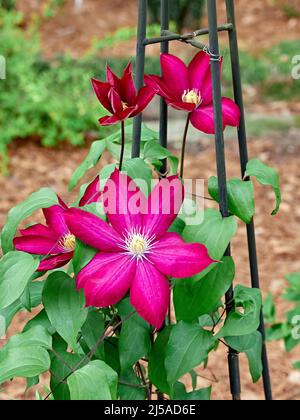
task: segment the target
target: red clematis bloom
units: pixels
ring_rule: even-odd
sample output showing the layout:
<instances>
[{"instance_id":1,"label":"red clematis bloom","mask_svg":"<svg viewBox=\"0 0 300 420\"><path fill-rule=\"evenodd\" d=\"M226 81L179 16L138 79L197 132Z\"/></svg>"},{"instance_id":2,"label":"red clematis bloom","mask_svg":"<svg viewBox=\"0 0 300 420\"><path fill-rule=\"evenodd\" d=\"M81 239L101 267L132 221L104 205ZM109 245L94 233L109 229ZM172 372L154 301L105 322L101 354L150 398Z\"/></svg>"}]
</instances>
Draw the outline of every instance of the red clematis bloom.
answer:
<instances>
[{"instance_id":1,"label":"red clematis bloom","mask_svg":"<svg viewBox=\"0 0 300 420\"><path fill-rule=\"evenodd\" d=\"M89 264L81 270L76 279L78 289L84 289L87 306L106 307L118 303L130 289L131 303L136 310L145 320L159 329L163 322L167 313L170 296L168 277L184 278L192 276L202 271L214 262L209 256L206 247L198 243L185 243L179 234L167 232L170 226L176 217L181 207L184 195L182 183L177 176L169 177L160 181L147 199L130 177L115 170L107 184L115 188L105 187L103 194L103 201L109 203L105 207L108 223L92 214L80 209L73 208L66 211L66 222L72 234L87 244L99 250ZM138 202L138 211L135 206Z\"/></svg>"},{"instance_id":2,"label":"red clematis bloom","mask_svg":"<svg viewBox=\"0 0 300 420\"><path fill-rule=\"evenodd\" d=\"M64 266L72 259L76 243L76 238L69 230L65 221L65 212L68 208L66 204L58 196L59 204L50 207L43 210L47 226L40 224L36 224L20 231L22 236L14 238L14 245L16 250L23 251L32 254L43 255L44 257L40 263L37 271L43 271L52 270ZM100 199L99 184L99 177L96 177L94 181L88 186L79 204L81 207L91 203L96 202Z\"/></svg>"},{"instance_id":3,"label":"red clematis bloom","mask_svg":"<svg viewBox=\"0 0 300 420\"><path fill-rule=\"evenodd\" d=\"M169 105L178 110L182 110L190 113L190 120L193 126L204 133L211 134L215 134L214 121L214 115L212 91L212 81L210 65L210 57L206 52L200 51L194 58L188 66L176 56L169 54L162 54L161 59L162 77L154 75L149 75L145 76L145 83L156 91L156 93L163 97ZM222 100L223 128L227 126L238 126L240 121L240 112L239 108L231 99L224 97ZM222 66L222 60L219 65Z\"/></svg>"},{"instance_id":4,"label":"red clematis bloom","mask_svg":"<svg viewBox=\"0 0 300 420\"><path fill-rule=\"evenodd\" d=\"M99 119L100 124L104 126L115 124L125 120L136 116L143 111L155 95L155 93L152 88L145 86L141 88L137 94L133 79L132 70L132 63L129 63L125 69L121 79L114 74L108 65L106 71L106 83L92 78L92 84L96 95L101 104L113 115L111 116L106 116Z\"/></svg>"}]
</instances>

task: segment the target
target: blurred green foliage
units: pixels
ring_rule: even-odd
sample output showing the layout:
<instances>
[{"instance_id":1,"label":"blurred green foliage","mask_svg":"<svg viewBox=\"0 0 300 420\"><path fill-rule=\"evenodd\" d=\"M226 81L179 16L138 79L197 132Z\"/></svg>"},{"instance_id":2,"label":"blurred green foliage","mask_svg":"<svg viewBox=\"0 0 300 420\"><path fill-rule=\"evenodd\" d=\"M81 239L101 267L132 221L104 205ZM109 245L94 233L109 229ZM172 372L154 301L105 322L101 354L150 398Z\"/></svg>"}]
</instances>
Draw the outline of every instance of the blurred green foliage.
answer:
<instances>
[{"instance_id":1,"label":"blurred green foliage","mask_svg":"<svg viewBox=\"0 0 300 420\"><path fill-rule=\"evenodd\" d=\"M7 10L11 10L15 8L16 4L16 0L0 0L0 8L6 9Z\"/></svg>"}]
</instances>

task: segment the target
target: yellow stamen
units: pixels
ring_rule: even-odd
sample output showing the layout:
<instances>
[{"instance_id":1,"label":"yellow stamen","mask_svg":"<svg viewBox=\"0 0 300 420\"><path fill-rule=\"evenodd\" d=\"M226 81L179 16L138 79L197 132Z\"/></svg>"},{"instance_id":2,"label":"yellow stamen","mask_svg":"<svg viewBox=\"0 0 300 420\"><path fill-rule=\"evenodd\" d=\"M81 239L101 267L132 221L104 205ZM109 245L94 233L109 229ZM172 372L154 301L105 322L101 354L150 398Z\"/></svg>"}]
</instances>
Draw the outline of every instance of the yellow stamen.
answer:
<instances>
[{"instance_id":1,"label":"yellow stamen","mask_svg":"<svg viewBox=\"0 0 300 420\"><path fill-rule=\"evenodd\" d=\"M202 102L202 98L199 91L200 90L194 89L190 90L185 90L182 96L182 101L186 103L189 103L194 104L198 107Z\"/></svg>"},{"instance_id":2,"label":"yellow stamen","mask_svg":"<svg viewBox=\"0 0 300 420\"><path fill-rule=\"evenodd\" d=\"M140 235L134 235L129 246L130 249L132 253L138 255L142 255L145 251L147 247L147 243L144 238Z\"/></svg>"},{"instance_id":3,"label":"yellow stamen","mask_svg":"<svg viewBox=\"0 0 300 420\"><path fill-rule=\"evenodd\" d=\"M71 252L75 250L76 243L76 239L74 235L69 233L65 235L62 242L63 242L63 246L67 251Z\"/></svg>"},{"instance_id":4,"label":"yellow stamen","mask_svg":"<svg viewBox=\"0 0 300 420\"><path fill-rule=\"evenodd\" d=\"M128 109L128 104L122 101L122 105L123 111L127 109Z\"/></svg>"}]
</instances>

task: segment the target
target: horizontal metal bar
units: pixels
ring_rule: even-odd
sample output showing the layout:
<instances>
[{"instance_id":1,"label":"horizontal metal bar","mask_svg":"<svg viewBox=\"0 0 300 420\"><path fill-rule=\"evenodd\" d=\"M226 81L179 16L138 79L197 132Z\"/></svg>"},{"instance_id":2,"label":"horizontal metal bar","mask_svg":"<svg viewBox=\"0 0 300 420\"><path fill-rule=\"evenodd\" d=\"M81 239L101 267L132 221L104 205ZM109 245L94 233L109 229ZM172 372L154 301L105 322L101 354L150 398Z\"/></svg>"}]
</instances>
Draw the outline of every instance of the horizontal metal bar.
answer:
<instances>
[{"instance_id":1,"label":"horizontal metal bar","mask_svg":"<svg viewBox=\"0 0 300 420\"><path fill-rule=\"evenodd\" d=\"M178 41L185 42L189 43L193 45L190 41L193 41L196 37L204 35L209 34L209 29L207 28L203 28L205 29L200 29L195 31L191 33L183 34L183 35L175 33L168 31L162 31L162 33L160 37L147 38L144 40L144 46L148 45L166 42L167 41ZM230 23L218 26L218 32L229 31L233 30L233 25Z\"/></svg>"}]
</instances>

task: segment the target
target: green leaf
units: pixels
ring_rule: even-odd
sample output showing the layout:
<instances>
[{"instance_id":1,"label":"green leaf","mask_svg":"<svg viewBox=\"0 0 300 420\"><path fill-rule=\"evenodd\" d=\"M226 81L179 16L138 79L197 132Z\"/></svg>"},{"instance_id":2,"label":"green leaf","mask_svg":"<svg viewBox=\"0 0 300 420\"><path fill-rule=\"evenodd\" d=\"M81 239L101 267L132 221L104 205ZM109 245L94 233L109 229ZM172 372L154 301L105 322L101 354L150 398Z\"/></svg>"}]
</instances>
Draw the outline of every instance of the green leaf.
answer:
<instances>
[{"instance_id":1,"label":"green leaf","mask_svg":"<svg viewBox=\"0 0 300 420\"><path fill-rule=\"evenodd\" d=\"M88 311L84 306L85 302L84 297L82 292L77 292L75 285L75 281L65 273L61 271L56 271L49 276L44 287L43 294L43 303L47 314L51 323L56 330L75 352L77 348L77 336L87 317Z\"/></svg>"},{"instance_id":2,"label":"green leaf","mask_svg":"<svg viewBox=\"0 0 300 420\"><path fill-rule=\"evenodd\" d=\"M48 370L50 366L50 358L46 349L50 349L52 343L51 336L41 327L36 327L26 332L12 337L6 345L0 351L0 384L15 377L32 378Z\"/></svg>"},{"instance_id":3,"label":"green leaf","mask_svg":"<svg viewBox=\"0 0 300 420\"><path fill-rule=\"evenodd\" d=\"M227 182L228 206L230 212L238 217L246 223L250 223L254 215L255 210L254 197L254 190L253 186L252 181L242 181L241 179L233 178ZM217 177L211 177L209 180L208 187L209 193L215 201L219 202L218 181Z\"/></svg>"},{"instance_id":4,"label":"green leaf","mask_svg":"<svg viewBox=\"0 0 300 420\"><path fill-rule=\"evenodd\" d=\"M135 374L132 368L122 373L120 378L120 382L118 390L118 394L121 400L132 401L141 400L145 400L146 396L145 388L144 388L139 379Z\"/></svg>"},{"instance_id":5,"label":"green leaf","mask_svg":"<svg viewBox=\"0 0 300 420\"><path fill-rule=\"evenodd\" d=\"M151 190L152 172L149 166L145 162L145 161L140 158L136 158L126 161L123 165L123 171L126 171L128 176L135 181L139 188L143 191L146 196L148 196Z\"/></svg>"},{"instance_id":6,"label":"green leaf","mask_svg":"<svg viewBox=\"0 0 300 420\"><path fill-rule=\"evenodd\" d=\"M93 142L89 151L86 157L83 161L77 168L73 174L70 181L69 186L69 191L73 190L80 180L85 174L86 172L97 164L103 153L106 147L106 141L104 140L99 140Z\"/></svg>"},{"instance_id":7,"label":"green leaf","mask_svg":"<svg viewBox=\"0 0 300 420\"><path fill-rule=\"evenodd\" d=\"M277 172L272 168L268 166L262 162L258 159L253 159L248 162L245 174L246 177L250 176L254 176L259 183L263 185L270 186L273 188L276 198L276 206L271 215L276 215L279 210L281 202L281 194L279 182L279 176Z\"/></svg>"},{"instance_id":8,"label":"green leaf","mask_svg":"<svg viewBox=\"0 0 300 420\"><path fill-rule=\"evenodd\" d=\"M262 306L262 298L260 290L255 288L248 288L239 284L234 291L234 300L235 306L228 315L222 328L216 336L216 338L219 338L231 336L238 336L250 334L257 330L260 322L260 313Z\"/></svg>"},{"instance_id":9,"label":"green leaf","mask_svg":"<svg viewBox=\"0 0 300 420\"><path fill-rule=\"evenodd\" d=\"M167 373L167 379L170 386L173 386L178 379L191 370L202 363L207 357L209 352L213 345L213 337L212 333L201 328L197 322L193 323L188 323L181 321L175 325L171 332L167 346L166 353L165 365Z\"/></svg>"},{"instance_id":10,"label":"green leaf","mask_svg":"<svg viewBox=\"0 0 300 420\"><path fill-rule=\"evenodd\" d=\"M187 280L189 279L180 280L176 280L174 290L174 306L177 320L191 321L195 320L202 315L209 314L215 311L220 301L220 300L229 289L233 281L235 274L235 268L233 259L230 257L224 257L221 262L204 277L200 281L194 282Z\"/></svg>"},{"instance_id":11,"label":"green leaf","mask_svg":"<svg viewBox=\"0 0 300 420\"><path fill-rule=\"evenodd\" d=\"M79 364L82 359L77 355L65 352L66 351L58 351L56 355L52 357L51 366L51 375L50 386L53 396L55 400L70 400L70 391L65 379L70 375Z\"/></svg>"},{"instance_id":12,"label":"green leaf","mask_svg":"<svg viewBox=\"0 0 300 420\"><path fill-rule=\"evenodd\" d=\"M141 358L148 355L151 347L150 332L150 325L145 321L136 313L128 319L124 320L121 331L119 341L119 348L121 371L123 372L127 370ZM129 299L125 299L117 306L122 319L130 314L135 309L129 304Z\"/></svg>"},{"instance_id":13,"label":"green leaf","mask_svg":"<svg viewBox=\"0 0 300 420\"><path fill-rule=\"evenodd\" d=\"M56 332L55 328L51 325L50 321L44 309L42 309L37 315L26 324L23 331L25 332L37 326L41 326L42 327L51 335L52 335Z\"/></svg>"},{"instance_id":14,"label":"green leaf","mask_svg":"<svg viewBox=\"0 0 300 420\"><path fill-rule=\"evenodd\" d=\"M95 249L85 244L79 240L77 238L76 243L76 245L73 258L72 261L74 270L74 274L76 275L90 262L97 252Z\"/></svg>"},{"instance_id":15,"label":"green leaf","mask_svg":"<svg viewBox=\"0 0 300 420\"><path fill-rule=\"evenodd\" d=\"M105 340L104 345L105 362L114 370L119 373L120 371L120 363L119 352L118 343L119 339L115 337L110 337Z\"/></svg>"},{"instance_id":16,"label":"green leaf","mask_svg":"<svg viewBox=\"0 0 300 420\"><path fill-rule=\"evenodd\" d=\"M149 163L153 164L164 159L168 159L170 164L170 174L172 175L177 173L178 167L178 162L179 164L178 158L172 155L172 153L167 149L160 145L158 141L156 140L152 140L147 142L146 141L144 148L144 159L148 161Z\"/></svg>"},{"instance_id":17,"label":"green leaf","mask_svg":"<svg viewBox=\"0 0 300 420\"><path fill-rule=\"evenodd\" d=\"M186 389L184 384L180 382L176 382L174 386L174 391L173 400L202 400L207 401L205 400L210 400L211 396L211 387L200 389L192 392L186 393Z\"/></svg>"},{"instance_id":18,"label":"green leaf","mask_svg":"<svg viewBox=\"0 0 300 420\"><path fill-rule=\"evenodd\" d=\"M262 337L260 332L256 331L254 333L247 335L240 336L236 337L226 337L226 341L229 346L237 351L241 353L245 352L248 359L251 374L253 382L255 383L261 378L263 368L262 363Z\"/></svg>"},{"instance_id":19,"label":"green leaf","mask_svg":"<svg viewBox=\"0 0 300 420\"><path fill-rule=\"evenodd\" d=\"M104 332L104 317L102 313L94 311L90 311L86 321L82 327L82 336L91 351L95 346ZM102 360L104 359L104 346L98 346L94 356Z\"/></svg>"},{"instance_id":20,"label":"green leaf","mask_svg":"<svg viewBox=\"0 0 300 420\"><path fill-rule=\"evenodd\" d=\"M102 361L97 360L90 363L72 374L67 381L69 387L71 400L115 400L117 396L118 375L111 368Z\"/></svg>"},{"instance_id":21,"label":"green leaf","mask_svg":"<svg viewBox=\"0 0 300 420\"><path fill-rule=\"evenodd\" d=\"M157 389L163 393L170 394L170 387L167 380L167 374L166 370L165 365L166 352L169 339L173 326L166 326L158 335L153 346L149 356L149 363L148 367L149 377Z\"/></svg>"},{"instance_id":22,"label":"green leaf","mask_svg":"<svg viewBox=\"0 0 300 420\"><path fill-rule=\"evenodd\" d=\"M270 293L268 293L266 298L263 303L263 310L265 322L269 324L274 324L276 319L276 310L272 294Z\"/></svg>"},{"instance_id":23,"label":"green leaf","mask_svg":"<svg viewBox=\"0 0 300 420\"><path fill-rule=\"evenodd\" d=\"M47 208L58 203L58 199L55 193L51 189L47 188L44 188L30 195L27 199L10 210L5 224L2 230L1 237L1 242L3 253L4 254L14 249L13 243L13 239L15 235L17 228L21 221L32 215L34 211L43 208Z\"/></svg>"},{"instance_id":24,"label":"green leaf","mask_svg":"<svg viewBox=\"0 0 300 420\"><path fill-rule=\"evenodd\" d=\"M36 259L29 254L18 251L12 251L3 256L0 261L0 309L3 309L9 306L19 298L21 297L31 277L38 267L39 263L38 259Z\"/></svg>"},{"instance_id":25,"label":"green leaf","mask_svg":"<svg viewBox=\"0 0 300 420\"><path fill-rule=\"evenodd\" d=\"M206 209L203 214L203 221L200 225L188 226L183 230L183 238L188 242L198 242L204 244L207 248L211 257L216 260L220 260L224 255L230 241L237 231L237 223L235 217L233 216L227 218L223 218L219 211L215 209Z\"/></svg>"}]
</instances>

